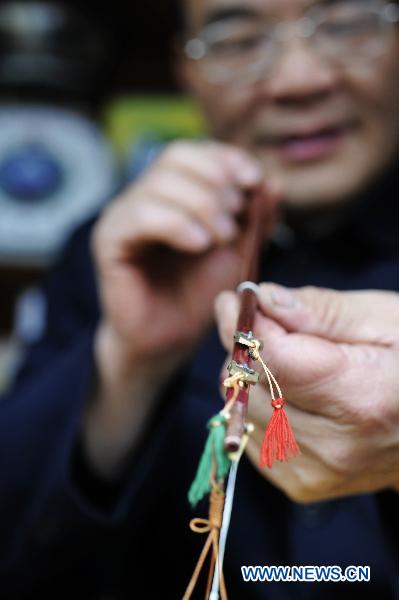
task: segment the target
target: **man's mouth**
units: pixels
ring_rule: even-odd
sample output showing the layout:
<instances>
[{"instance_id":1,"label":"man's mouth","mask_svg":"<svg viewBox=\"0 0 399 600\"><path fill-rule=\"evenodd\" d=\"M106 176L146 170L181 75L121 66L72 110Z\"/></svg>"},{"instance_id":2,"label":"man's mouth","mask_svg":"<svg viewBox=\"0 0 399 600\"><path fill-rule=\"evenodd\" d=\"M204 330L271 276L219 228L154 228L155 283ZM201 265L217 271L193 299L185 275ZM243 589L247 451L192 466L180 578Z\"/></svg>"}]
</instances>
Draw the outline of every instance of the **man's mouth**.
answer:
<instances>
[{"instance_id":1,"label":"man's mouth","mask_svg":"<svg viewBox=\"0 0 399 600\"><path fill-rule=\"evenodd\" d=\"M301 132L284 135L276 135L264 137L258 140L259 145L270 149L277 154L279 158L286 162L299 163L321 160L336 151L351 127L345 126L329 126L320 128L307 132Z\"/></svg>"}]
</instances>

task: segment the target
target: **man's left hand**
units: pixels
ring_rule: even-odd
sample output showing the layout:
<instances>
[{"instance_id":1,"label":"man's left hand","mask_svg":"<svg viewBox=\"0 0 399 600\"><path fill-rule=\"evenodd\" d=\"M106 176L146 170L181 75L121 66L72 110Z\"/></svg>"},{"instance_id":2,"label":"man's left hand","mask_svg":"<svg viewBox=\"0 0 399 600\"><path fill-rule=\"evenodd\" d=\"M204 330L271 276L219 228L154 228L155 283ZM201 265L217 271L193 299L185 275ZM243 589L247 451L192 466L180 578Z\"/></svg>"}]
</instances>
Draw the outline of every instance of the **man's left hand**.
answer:
<instances>
[{"instance_id":1,"label":"man's left hand","mask_svg":"<svg viewBox=\"0 0 399 600\"><path fill-rule=\"evenodd\" d=\"M286 463L275 462L272 469L261 469L262 474L295 501L307 503L337 497L399 487L399 294L391 292L369 291L341 292L311 287L290 290L274 284L261 284L259 295L259 307L254 328L255 336L264 341L265 349L261 354L281 386L287 403L285 408L302 454ZM259 454L266 424L271 415L270 396L263 382L250 390L248 420L256 425L248 444L246 453L259 470ZM238 295L224 291L216 300L216 315L221 338L227 350L231 352L239 305Z\"/></svg>"}]
</instances>

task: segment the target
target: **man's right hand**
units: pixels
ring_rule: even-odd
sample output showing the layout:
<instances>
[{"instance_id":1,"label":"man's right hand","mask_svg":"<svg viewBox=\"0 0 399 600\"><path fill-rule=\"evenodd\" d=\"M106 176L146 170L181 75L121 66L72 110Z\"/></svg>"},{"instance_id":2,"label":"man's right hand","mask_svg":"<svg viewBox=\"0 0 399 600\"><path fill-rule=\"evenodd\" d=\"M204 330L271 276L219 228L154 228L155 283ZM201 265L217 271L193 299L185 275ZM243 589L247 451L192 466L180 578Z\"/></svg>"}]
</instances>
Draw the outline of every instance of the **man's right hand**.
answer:
<instances>
[{"instance_id":1,"label":"man's right hand","mask_svg":"<svg viewBox=\"0 0 399 600\"><path fill-rule=\"evenodd\" d=\"M86 423L86 443L91 459L103 474L110 474L121 457L126 454L143 427L160 390L199 340L212 320L214 297L223 289L234 287L239 281L241 266L239 251L240 233L236 218L245 206L245 190L262 184L262 172L257 162L242 150L221 143L205 142L174 142L166 149L142 177L106 208L94 231L92 246L96 262L103 316L97 335L95 349L99 374L97 391L89 408Z\"/></svg>"}]
</instances>

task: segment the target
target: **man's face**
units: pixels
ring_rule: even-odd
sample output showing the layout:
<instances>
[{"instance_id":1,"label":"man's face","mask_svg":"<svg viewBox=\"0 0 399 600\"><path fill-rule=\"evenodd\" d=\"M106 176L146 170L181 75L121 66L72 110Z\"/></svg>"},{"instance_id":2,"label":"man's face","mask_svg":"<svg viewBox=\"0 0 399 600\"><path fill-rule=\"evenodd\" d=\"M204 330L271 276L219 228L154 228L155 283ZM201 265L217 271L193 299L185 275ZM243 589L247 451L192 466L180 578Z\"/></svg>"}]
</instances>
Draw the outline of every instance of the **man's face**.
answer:
<instances>
[{"instance_id":1,"label":"man's face","mask_svg":"<svg viewBox=\"0 0 399 600\"><path fill-rule=\"evenodd\" d=\"M281 45L271 73L257 81L243 84L236 81L225 84L210 83L201 69L199 61L184 59L182 66L183 77L203 108L213 134L218 138L246 148L257 156L264 166L266 176L279 176L289 204L310 205L342 202L358 192L388 165L397 149L399 140L399 33L394 31L382 55L351 63L335 62L320 55L306 40L294 35ZM185 0L188 33L190 37L198 35L207 22L248 23L291 22L301 17L313 3L305 0ZM325 6L326 2L319 2L316 6Z\"/></svg>"}]
</instances>

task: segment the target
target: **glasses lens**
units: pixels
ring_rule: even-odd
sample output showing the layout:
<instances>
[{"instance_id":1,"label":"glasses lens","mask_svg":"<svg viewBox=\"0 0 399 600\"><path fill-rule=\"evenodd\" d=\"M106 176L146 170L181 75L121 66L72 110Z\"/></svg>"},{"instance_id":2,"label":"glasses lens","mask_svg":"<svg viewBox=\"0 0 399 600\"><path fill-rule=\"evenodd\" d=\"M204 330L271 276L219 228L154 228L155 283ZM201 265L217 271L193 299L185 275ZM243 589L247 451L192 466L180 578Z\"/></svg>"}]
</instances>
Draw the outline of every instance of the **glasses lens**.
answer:
<instances>
[{"instance_id":1,"label":"glasses lens","mask_svg":"<svg viewBox=\"0 0 399 600\"><path fill-rule=\"evenodd\" d=\"M360 57L366 58L380 55L386 48L389 37L390 29L381 17L381 12L367 3L358 2L356 3L339 3L329 11L328 15L319 21L315 34L315 42L320 50L329 56L342 58L347 62Z\"/></svg>"},{"instance_id":2,"label":"glasses lens","mask_svg":"<svg viewBox=\"0 0 399 600\"><path fill-rule=\"evenodd\" d=\"M225 83L233 79L238 80L243 78L247 81L249 77L255 77L259 66L266 67L268 62L272 60L273 49L274 45L268 31L252 22L238 22L230 25L220 25L210 26L201 36L207 47L206 55L202 61L202 67L208 79L215 83Z\"/></svg>"}]
</instances>

